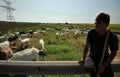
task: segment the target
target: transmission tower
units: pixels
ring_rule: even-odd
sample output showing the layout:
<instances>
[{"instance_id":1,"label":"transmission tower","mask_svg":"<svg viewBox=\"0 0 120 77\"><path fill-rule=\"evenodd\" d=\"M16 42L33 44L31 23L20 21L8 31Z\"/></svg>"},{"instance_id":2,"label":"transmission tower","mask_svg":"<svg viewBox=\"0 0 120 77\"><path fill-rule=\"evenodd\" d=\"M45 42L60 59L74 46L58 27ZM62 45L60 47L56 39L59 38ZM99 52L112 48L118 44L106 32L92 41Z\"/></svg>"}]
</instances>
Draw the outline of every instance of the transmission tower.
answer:
<instances>
[{"instance_id":1,"label":"transmission tower","mask_svg":"<svg viewBox=\"0 0 120 77\"><path fill-rule=\"evenodd\" d=\"M15 9L11 7L11 5L12 3L6 0L2 0L4 1L6 5L4 6L0 6L1 7L5 9L7 13L7 21L11 21L10 22L14 20L15 20L13 13L14 10L15 12Z\"/></svg>"}]
</instances>

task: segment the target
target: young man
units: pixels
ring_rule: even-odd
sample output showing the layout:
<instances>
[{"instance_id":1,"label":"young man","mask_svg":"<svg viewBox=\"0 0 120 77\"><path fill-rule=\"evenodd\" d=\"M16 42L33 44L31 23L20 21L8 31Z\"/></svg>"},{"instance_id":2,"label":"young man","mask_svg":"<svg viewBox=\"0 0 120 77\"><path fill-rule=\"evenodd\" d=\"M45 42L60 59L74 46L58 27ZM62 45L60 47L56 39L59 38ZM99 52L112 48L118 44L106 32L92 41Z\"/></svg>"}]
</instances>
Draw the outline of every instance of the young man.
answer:
<instances>
[{"instance_id":1,"label":"young man","mask_svg":"<svg viewBox=\"0 0 120 77\"><path fill-rule=\"evenodd\" d=\"M89 32L87 37L85 46L83 52L83 57L82 61L84 62L88 51L90 46L90 52L89 57L92 58L93 61L95 65L96 69L97 70L93 72L95 73L90 73L90 77L96 77L96 75L99 69L99 76L102 77L114 77L114 73L112 72L111 65L112 60L115 58L117 50L118 50L118 39L116 35L110 31L109 33L107 45L105 51L104 57L103 60L102 65L99 65L100 63L103 51L106 37L108 31L107 29L109 25L110 20L110 16L108 14L104 13L101 13L96 17L95 22L95 29L93 29L90 31ZM109 50L110 48L110 52L109 54Z\"/></svg>"}]
</instances>

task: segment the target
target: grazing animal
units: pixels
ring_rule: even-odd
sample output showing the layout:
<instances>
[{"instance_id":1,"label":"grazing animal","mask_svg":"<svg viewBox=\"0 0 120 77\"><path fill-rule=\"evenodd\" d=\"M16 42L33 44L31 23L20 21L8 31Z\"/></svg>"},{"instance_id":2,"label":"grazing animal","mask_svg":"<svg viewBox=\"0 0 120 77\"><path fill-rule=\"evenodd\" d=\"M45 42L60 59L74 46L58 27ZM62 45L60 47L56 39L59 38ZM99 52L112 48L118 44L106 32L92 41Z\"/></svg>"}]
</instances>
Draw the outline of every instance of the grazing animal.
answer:
<instances>
[{"instance_id":1,"label":"grazing animal","mask_svg":"<svg viewBox=\"0 0 120 77\"><path fill-rule=\"evenodd\" d=\"M17 50L18 49L17 44L18 35L15 34L14 36L8 37L8 41L10 42L10 46L12 49L13 51L14 49Z\"/></svg>"},{"instance_id":2,"label":"grazing animal","mask_svg":"<svg viewBox=\"0 0 120 77\"><path fill-rule=\"evenodd\" d=\"M39 59L39 50L33 47L31 48L30 48L23 50L19 52L14 53L13 55L9 60L23 61L38 61Z\"/></svg>"},{"instance_id":3,"label":"grazing animal","mask_svg":"<svg viewBox=\"0 0 120 77\"><path fill-rule=\"evenodd\" d=\"M56 39L60 38L59 37L59 32L57 32L56 35Z\"/></svg>"},{"instance_id":4,"label":"grazing animal","mask_svg":"<svg viewBox=\"0 0 120 77\"><path fill-rule=\"evenodd\" d=\"M22 42L21 43L20 51L28 48L29 46L30 48L30 38L26 38L24 39L18 39Z\"/></svg>"},{"instance_id":5,"label":"grazing animal","mask_svg":"<svg viewBox=\"0 0 120 77\"><path fill-rule=\"evenodd\" d=\"M17 40L18 36L16 35L14 36L8 37L8 41L12 41Z\"/></svg>"},{"instance_id":6,"label":"grazing animal","mask_svg":"<svg viewBox=\"0 0 120 77\"><path fill-rule=\"evenodd\" d=\"M4 36L0 36L0 43L1 43L7 40L7 36L5 34Z\"/></svg>"},{"instance_id":7,"label":"grazing animal","mask_svg":"<svg viewBox=\"0 0 120 77\"><path fill-rule=\"evenodd\" d=\"M32 38L32 36L34 31L33 30L29 30L26 34L27 34L27 37Z\"/></svg>"},{"instance_id":8,"label":"grazing animal","mask_svg":"<svg viewBox=\"0 0 120 77\"><path fill-rule=\"evenodd\" d=\"M0 60L6 60L10 58L13 54L12 49L10 47L10 43L8 41L4 41L6 42L0 43Z\"/></svg>"},{"instance_id":9,"label":"grazing animal","mask_svg":"<svg viewBox=\"0 0 120 77\"><path fill-rule=\"evenodd\" d=\"M79 30L75 30L74 33L74 38L77 39L79 35Z\"/></svg>"},{"instance_id":10,"label":"grazing animal","mask_svg":"<svg viewBox=\"0 0 120 77\"><path fill-rule=\"evenodd\" d=\"M44 51L45 50L44 41L45 40L41 39L39 40L39 44L40 46L39 47L40 51Z\"/></svg>"},{"instance_id":11,"label":"grazing animal","mask_svg":"<svg viewBox=\"0 0 120 77\"><path fill-rule=\"evenodd\" d=\"M8 47L10 47L10 45L9 41L5 41L1 43L0 44L0 48L2 49Z\"/></svg>"},{"instance_id":12,"label":"grazing animal","mask_svg":"<svg viewBox=\"0 0 120 77\"><path fill-rule=\"evenodd\" d=\"M19 39L23 39L27 38L27 34L21 34L19 37Z\"/></svg>"}]
</instances>

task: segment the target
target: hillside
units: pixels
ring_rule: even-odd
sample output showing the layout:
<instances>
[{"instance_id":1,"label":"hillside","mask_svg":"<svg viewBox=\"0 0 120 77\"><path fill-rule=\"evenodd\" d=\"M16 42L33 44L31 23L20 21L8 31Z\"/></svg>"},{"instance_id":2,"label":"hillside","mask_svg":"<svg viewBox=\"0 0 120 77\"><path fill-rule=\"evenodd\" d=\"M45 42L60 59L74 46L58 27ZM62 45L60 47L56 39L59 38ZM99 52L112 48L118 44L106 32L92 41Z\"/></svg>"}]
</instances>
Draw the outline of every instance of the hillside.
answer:
<instances>
[{"instance_id":1,"label":"hillside","mask_svg":"<svg viewBox=\"0 0 120 77\"><path fill-rule=\"evenodd\" d=\"M0 21L0 31L4 33L6 33L8 30L16 28L24 27L35 26L41 23L37 23L25 22L10 22Z\"/></svg>"}]
</instances>

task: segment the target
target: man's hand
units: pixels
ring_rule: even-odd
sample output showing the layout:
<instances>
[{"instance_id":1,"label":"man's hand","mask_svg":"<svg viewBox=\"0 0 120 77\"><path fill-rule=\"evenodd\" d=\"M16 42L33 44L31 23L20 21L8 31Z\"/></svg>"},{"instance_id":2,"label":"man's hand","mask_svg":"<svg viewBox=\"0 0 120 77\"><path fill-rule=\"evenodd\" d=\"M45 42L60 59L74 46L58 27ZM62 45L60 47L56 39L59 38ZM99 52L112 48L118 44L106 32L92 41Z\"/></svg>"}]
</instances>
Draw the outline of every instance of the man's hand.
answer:
<instances>
[{"instance_id":1,"label":"man's hand","mask_svg":"<svg viewBox=\"0 0 120 77\"><path fill-rule=\"evenodd\" d=\"M80 64L84 65L84 61L83 58L79 60L78 59L79 64Z\"/></svg>"}]
</instances>

